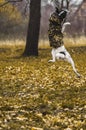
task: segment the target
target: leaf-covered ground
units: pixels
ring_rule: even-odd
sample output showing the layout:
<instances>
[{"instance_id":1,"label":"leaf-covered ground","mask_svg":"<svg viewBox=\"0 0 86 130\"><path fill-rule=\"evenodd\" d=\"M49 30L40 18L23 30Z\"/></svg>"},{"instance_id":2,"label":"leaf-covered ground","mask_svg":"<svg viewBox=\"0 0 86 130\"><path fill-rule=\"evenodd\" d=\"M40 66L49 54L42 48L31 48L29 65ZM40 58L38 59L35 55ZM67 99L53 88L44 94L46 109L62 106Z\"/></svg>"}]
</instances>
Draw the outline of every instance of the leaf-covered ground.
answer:
<instances>
[{"instance_id":1,"label":"leaf-covered ground","mask_svg":"<svg viewBox=\"0 0 86 130\"><path fill-rule=\"evenodd\" d=\"M77 78L73 71L72 72L72 68L69 63L62 61L58 61L55 63L48 63L48 60L52 58L50 53L51 49L39 49L39 57L21 57L21 55L23 51L23 47L21 46L0 46L0 54L1 52L0 59L0 130L86 130L86 46L80 47L69 47L67 48L74 60L77 68L80 74L81 74L81 78Z\"/></svg>"}]
</instances>

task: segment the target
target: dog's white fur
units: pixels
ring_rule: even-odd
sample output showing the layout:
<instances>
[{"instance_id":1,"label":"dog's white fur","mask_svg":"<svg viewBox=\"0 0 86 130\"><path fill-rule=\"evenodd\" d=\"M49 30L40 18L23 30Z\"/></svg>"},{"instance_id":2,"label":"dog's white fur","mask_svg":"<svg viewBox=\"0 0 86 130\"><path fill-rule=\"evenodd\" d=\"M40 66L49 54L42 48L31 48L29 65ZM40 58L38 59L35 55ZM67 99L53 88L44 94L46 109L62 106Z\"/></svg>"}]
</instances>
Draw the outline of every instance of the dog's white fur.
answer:
<instances>
[{"instance_id":1,"label":"dog's white fur","mask_svg":"<svg viewBox=\"0 0 86 130\"><path fill-rule=\"evenodd\" d=\"M71 64L74 71L79 78L80 76L80 75L77 71L75 67L74 61L73 60L69 53L66 49L64 45L63 46L56 48L52 48L51 55L52 53L52 60L47 61L50 62L55 62L56 60L57 58L57 60L61 59L66 61L70 63ZM68 25L66 23L63 25ZM69 24L69 23L68 22L68 24ZM64 26L63 27L64 29ZM62 52L62 53L61 54L61 52Z\"/></svg>"}]
</instances>

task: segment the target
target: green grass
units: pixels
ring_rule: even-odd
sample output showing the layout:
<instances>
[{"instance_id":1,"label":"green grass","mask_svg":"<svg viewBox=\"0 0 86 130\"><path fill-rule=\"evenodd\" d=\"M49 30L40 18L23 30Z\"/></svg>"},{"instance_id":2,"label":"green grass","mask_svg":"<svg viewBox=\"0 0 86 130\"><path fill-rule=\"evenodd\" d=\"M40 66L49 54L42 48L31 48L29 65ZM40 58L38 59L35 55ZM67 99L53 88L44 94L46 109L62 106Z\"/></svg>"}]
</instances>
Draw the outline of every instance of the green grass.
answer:
<instances>
[{"instance_id":1,"label":"green grass","mask_svg":"<svg viewBox=\"0 0 86 130\"><path fill-rule=\"evenodd\" d=\"M23 46L1 45L0 48L0 54L1 52L0 59L0 130L86 130L86 46L79 46L73 47L75 46L69 47L67 48L70 53L72 56L75 62L75 64L78 70L81 75L81 78L77 78L73 71L71 65L66 62L62 61L58 61L55 63L48 63L48 60L51 59L50 48L40 49L39 50L39 56L37 57L20 57L23 52L24 47Z\"/></svg>"}]
</instances>

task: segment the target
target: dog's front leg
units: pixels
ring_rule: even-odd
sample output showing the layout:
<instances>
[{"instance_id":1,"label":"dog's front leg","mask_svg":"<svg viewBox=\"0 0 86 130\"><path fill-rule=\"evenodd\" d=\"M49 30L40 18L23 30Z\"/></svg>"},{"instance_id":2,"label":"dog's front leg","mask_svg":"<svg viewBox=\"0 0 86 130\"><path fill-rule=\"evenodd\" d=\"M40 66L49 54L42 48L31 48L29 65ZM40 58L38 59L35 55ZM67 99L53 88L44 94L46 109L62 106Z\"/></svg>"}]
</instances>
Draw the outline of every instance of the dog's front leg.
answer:
<instances>
[{"instance_id":1,"label":"dog's front leg","mask_svg":"<svg viewBox=\"0 0 86 130\"><path fill-rule=\"evenodd\" d=\"M53 48L51 52L52 56L52 60L47 61L49 62L55 62L55 57L56 59L55 54L55 49Z\"/></svg>"}]
</instances>

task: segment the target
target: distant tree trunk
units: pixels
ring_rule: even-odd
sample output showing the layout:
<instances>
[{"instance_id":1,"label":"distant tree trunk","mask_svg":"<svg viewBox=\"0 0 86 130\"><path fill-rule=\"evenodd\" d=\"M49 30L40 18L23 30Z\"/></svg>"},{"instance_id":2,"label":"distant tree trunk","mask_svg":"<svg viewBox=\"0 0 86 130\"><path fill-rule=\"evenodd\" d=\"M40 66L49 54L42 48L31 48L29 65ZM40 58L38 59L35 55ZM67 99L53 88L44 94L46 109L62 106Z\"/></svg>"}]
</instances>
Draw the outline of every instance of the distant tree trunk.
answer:
<instances>
[{"instance_id":1,"label":"distant tree trunk","mask_svg":"<svg viewBox=\"0 0 86 130\"><path fill-rule=\"evenodd\" d=\"M41 0L31 0L30 5L30 14L28 27L27 36L25 49L23 54L25 55L23 56L38 56L38 45L39 35L40 25L40 21L41 13L40 15L41 5Z\"/></svg>"}]
</instances>

